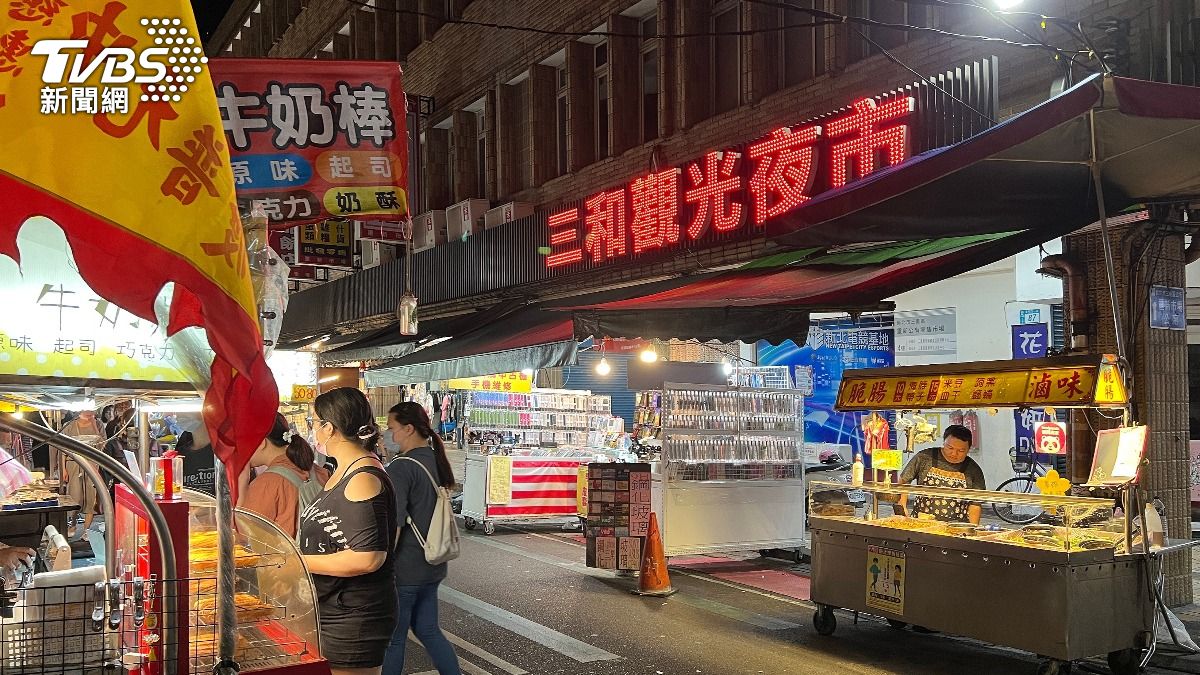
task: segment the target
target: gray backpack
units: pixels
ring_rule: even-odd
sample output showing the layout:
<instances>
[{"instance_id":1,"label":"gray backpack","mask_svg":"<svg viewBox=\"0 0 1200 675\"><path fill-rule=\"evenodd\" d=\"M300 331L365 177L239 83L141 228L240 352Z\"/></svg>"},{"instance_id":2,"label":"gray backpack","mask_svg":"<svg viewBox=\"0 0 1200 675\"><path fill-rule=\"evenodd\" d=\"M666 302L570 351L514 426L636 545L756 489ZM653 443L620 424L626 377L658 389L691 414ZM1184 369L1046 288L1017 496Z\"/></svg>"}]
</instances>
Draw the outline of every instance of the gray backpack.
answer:
<instances>
[{"instance_id":1,"label":"gray backpack","mask_svg":"<svg viewBox=\"0 0 1200 675\"><path fill-rule=\"evenodd\" d=\"M269 467L265 473L272 473L283 477L297 489L299 500L295 536L298 541L299 533L300 517L322 491L324 487L312 475L310 470L307 478L302 479L292 470L281 466Z\"/></svg>"}]
</instances>

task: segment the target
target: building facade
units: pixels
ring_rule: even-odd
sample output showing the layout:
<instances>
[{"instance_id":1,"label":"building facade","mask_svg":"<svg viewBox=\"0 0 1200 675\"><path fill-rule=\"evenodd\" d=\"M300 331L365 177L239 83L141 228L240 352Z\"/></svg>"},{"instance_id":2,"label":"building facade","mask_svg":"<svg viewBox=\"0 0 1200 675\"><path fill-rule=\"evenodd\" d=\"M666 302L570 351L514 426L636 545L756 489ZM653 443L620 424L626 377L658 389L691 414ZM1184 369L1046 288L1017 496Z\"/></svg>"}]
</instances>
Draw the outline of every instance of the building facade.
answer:
<instances>
[{"instance_id":1,"label":"building facade","mask_svg":"<svg viewBox=\"0 0 1200 675\"><path fill-rule=\"evenodd\" d=\"M1036 21L963 5L891 0L238 0L207 45L209 54L400 61L407 93L426 98L411 145L418 158L410 179L415 215L479 198L491 206L517 202L543 214L631 180L843 107L864 96L872 96L992 58L998 63L995 121L1026 110L1079 81L1102 57L1110 70L1130 77L1200 85L1195 3L1189 0L1027 0L1021 9L1061 18ZM1061 290L1028 287L1039 256L1036 251L894 298L897 312L959 307L959 346L951 361L1008 358L1011 302L1033 302L1050 310L1062 302ZM676 274L719 269L757 258L770 249L758 238L663 260L637 270L628 267L559 279L498 272L515 261L475 257L490 270L444 293L423 296L422 317L439 317L515 296L538 299ZM292 300L307 310L286 317L283 339L301 343L323 334L360 331L390 323L400 292L400 261L305 291ZM1151 480L1172 505L1176 529L1186 504L1186 446L1175 432L1187 430L1187 405L1172 387L1145 388L1138 403L1158 416L1151 450L1168 472ZM1187 378L1184 337L1156 335L1160 342L1146 341L1138 364L1171 354L1171 370L1154 376L1180 382ZM983 421L989 445L1002 445L1012 437L1012 416ZM1171 572L1174 601L1191 597L1183 563ZM1095 316L1103 318L1102 274L1093 274L1089 298ZM1110 344L1111 326L1098 318L1092 327L1095 348ZM1095 247L1068 246L1069 251L1098 266ZM970 91L951 78L937 80L970 102ZM989 468L1004 471L1004 454L989 457ZM444 246L470 248L474 243L451 241Z\"/></svg>"}]
</instances>

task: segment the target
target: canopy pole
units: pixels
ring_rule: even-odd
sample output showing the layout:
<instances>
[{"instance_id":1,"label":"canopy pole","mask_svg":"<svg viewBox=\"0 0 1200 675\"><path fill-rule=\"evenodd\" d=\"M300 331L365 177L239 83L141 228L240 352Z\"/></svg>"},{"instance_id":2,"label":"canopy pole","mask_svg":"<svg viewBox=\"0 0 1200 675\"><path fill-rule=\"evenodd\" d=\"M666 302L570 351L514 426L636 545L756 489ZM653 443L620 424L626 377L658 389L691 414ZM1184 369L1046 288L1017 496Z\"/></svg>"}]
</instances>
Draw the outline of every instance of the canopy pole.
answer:
<instances>
[{"instance_id":1,"label":"canopy pole","mask_svg":"<svg viewBox=\"0 0 1200 675\"><path fill-rule=\"evenodd\" d=\"M1115 264L1107 218L1100 164L1097 155L1095 120L1095 112L1094 108L1089 111L1089 123L1091 159L1090 163L1097 202L1106 268L1106 273L1114 323L1114 331L1119 363L1127 364L1122 316L1119 304L1115 278Z\"/></svg>"},{"instance_id":2,"label":"canopy pole","mask_svg":"<svg viewBox=\"0 0 1200 675\"><path fill-rule=\"evenodd\" d=\"M219 459L214 464L214 486L216 494L216 513L218 540L217 598L218 618L218 661L213 670L217 675L235 675L241 670L235 658L237 621L235 598L235 581L234 552L235 542L234 507L229 482L230 476L223 461Z\"/></svg>"}]
</instances>

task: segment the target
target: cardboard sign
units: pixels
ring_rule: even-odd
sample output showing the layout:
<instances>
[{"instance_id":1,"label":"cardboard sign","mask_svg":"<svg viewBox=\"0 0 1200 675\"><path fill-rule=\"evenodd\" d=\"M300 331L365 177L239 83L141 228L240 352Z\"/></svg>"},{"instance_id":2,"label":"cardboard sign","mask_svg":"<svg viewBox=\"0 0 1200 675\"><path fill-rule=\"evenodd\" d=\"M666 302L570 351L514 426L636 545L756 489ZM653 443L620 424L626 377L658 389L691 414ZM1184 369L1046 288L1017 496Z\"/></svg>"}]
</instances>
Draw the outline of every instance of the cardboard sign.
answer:
<instances>
[{"instance_id":1,"label":"cardboard sign","mask_svg":"<svg viewBox=\"0 0 1200 675\"><path fill-rule=\"evenodd\" d=\"M643 540L648 534L651 510L651 477L649 464L639 463L593 463L588 465L586 478L587 490L582 507L586 510L587 566L605 569L635 570L639 568ZM607 552L610 538L619 549L610 560Z\"/></svg>"}]
</instances>

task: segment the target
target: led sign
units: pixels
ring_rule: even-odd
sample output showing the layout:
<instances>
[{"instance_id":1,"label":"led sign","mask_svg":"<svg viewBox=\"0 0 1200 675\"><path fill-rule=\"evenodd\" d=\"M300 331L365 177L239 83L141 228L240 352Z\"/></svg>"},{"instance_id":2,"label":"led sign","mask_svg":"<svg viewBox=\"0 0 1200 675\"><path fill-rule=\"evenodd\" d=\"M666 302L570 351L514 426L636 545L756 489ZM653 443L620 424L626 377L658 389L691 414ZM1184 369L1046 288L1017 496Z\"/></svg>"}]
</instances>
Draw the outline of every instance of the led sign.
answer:
<instances>
[{"instance_id":1,"label":"led sign","mask_svg":"<svg viewBox=\"0 0 1200 675\"><path fill-rule=\"evenodd\" d=\"M849 113L826 123L780 128L745 147L745 152L733 149L710 152L681 168L671 168L640 177L625 185L595 194L585 200L583 208L573 207L553 213L548 218L550 252L544 262L549 269L585 262L600 264L697 241L715 235L757 230L769 221L804 206L815 194L823 154L827 154L825 184L830 189L840 188L879 169L901 163L910 157L910 117L916 108L915 97L898 97L879 102L871 98L855 101Z\"/></svg>"}]
</instances>

